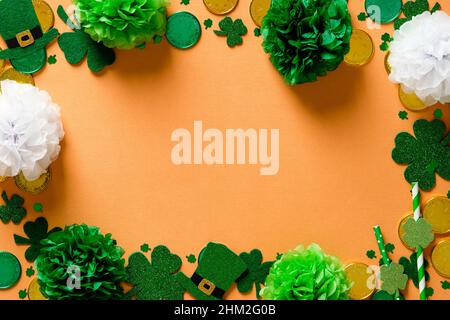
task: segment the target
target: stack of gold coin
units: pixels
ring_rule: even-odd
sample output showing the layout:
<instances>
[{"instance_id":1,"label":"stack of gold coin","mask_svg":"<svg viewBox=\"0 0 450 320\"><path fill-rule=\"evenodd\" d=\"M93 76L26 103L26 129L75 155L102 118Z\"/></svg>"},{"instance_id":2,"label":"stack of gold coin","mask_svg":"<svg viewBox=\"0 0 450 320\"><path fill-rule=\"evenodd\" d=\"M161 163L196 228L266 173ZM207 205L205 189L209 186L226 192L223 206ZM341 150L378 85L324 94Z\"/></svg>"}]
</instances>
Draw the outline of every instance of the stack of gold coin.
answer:
<instances>
[{"instance_id":1,"label":"stack of gold coin","mask_svg":"<svg viewBox=\"0 0 450 320\"><path fill-rule=\"evenodd\" d=\"M437 273L444 277L450 278L450 239L440 241L433 249L431 256L431 261L433 266Z\"/></svg>"},{"instance_id":2,"label":"stack of gold coin","mask_svg":"<svg viewBox=\"0 0 450 320\"><path fill-rule=\"evenodd\" d=\"M49 4L44 1L40 0L33 0L32 2L38 19L42 28L43 32L46 32L50 30L54 25L55 20L53 11L52 10Z\"/></svg>"},{"instance_id":3,"label":"stack of gold coin","mask_svg":"<svg viewBox=\"0 0 450 320\"><path fill-rule=\"evenodd\" d=\"M250 14L255 24L259 27L261 27L263 18L264 18L270 8L271 4L271 0L252 0L251 4L250 5Z\"/></svg>"},{"instance_id":4,"label":"stack of gold coin","mask_svg":"<svg viewBox=\"0 0 450 320\"><path fill-rule=\"evenodd\" d=\"M219 15L224 15L229 13L234 10L237 5L239 0L203 0L204 4L209 11L214 14Z\"/></svg>"},{"instance_id":5,"label":"stack of gold coin","mask_svg":"<svg viewBox=\"0 0 450 320\"><path fill-rule=\"evenodd\" d=\"M433 232L437 234L442 234L450 232L450 200L445 196L435 196L428 201L425 205L423 211L423 216L433 227Z\"/></svg>"},{"instance_id":6,"label":"stack of gold coin","mask_svg":"<svg viewBox=\"0 0 450 320\"><path fill-rule=\"evenodd\" d=\"M32 194L36 194L40 193L44 191L48 188L51 177L52 176L50 168L48 170L37 179L33 181L30 181L26 179L22 172L21 172L16 176L14 178L17 187L21 190L28 193Z\"/></svg>"},{"instance_id":7,"label":"stack of gold coin","mask_svg":"<svg viewBox=\"0 0 450 320\"><path fill-rule=\"evenodd\" d=\"M0 81L7 80L13 80L20 83L29 84L34 85L34 81L33 77L29 74L24 74L17 71L13 68L6 68L0 75Z\"/></svg>"},{"instance_id":8,"label":"stack of gold coin","mask_svg":"<svg viewBox=\"0 0 450 320\"><path fill-rule=\"evenodd\" d=\"M411 111L419 111L423 110L427 108L426 104L421 100L420 100L414 92L408 93L407 93L403 90L401 86L399 86L399 97L401 102L405 108Z\"/></svg>"},{"instance_id":9,"label":"stack of gold coin","mask_svg":"<svg viewBox=\"0 0 450 320\"><path fill-rule=\"evenodd\" d=\"M35 277L30 283L28 289L28 296L29 300L47 300L43 295L40 290L40 288L37 277L36 279Z\"/></svg>"},{"instance_id":10,"label":"stack of gold coin","mask_svg":"<svg viewBox=\"0 0 450 320\"><path fill-rule=\"evenodd\" d=\"M349 292L349 297L353 300L366 300L370 298L373 294L375 290L375 278L374 271L367 265L363 263L351 263L345 267L345 272L348 280L353 283L353 284Z\"/></svg>"},{"instance_id":11,"label":"stack of gold coin","mask_svg":"<svg viewBox=\"0 0 450 320\"><path fill-rule=\"evenodd\" d=\"M404 238L405 235L404 226L406 222L409 218L413 218L413 214L411 212L409 213L403 217L398 226L398 234L399 238L404 246L409 249L412 250L414 250L414 248L409 247L405 241Z\"/></svg>"},{"instance_id":12,"label":"stack of gold coin","mask_svg":"<svg viewBox=\"0 0 450 320\"><path fill-rule=\"evenodd\" d=\"M373 42L369 34L364 31L359 29L354 29L350 41L350 50L343 59L348 65L353 66L361 66L365 65L370 62L374 54L374 47Z\"/></svg>"}]
</instances>

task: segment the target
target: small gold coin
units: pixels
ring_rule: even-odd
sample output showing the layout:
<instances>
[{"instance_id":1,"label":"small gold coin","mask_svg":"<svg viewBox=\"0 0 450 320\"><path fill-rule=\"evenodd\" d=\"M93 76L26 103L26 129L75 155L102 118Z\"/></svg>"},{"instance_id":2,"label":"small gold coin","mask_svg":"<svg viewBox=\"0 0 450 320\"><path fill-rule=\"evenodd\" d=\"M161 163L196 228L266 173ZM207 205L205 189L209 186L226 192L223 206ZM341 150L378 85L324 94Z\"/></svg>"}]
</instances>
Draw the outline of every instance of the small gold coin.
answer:
<instances>
[{"instance_id":1,"label":"small gold coin","mask_svg":"<svg viewBox=\"0 0 450 320\"><path fill-rule=\"evenodd\" d=\"M219 15L224 15L229 13L234 10L237 5L239 0L203 0L204 4L209 11L214 14Z\"/></svg>"},{"instance_id":2,"label":"small gold coin","mask_svg":"<svg viewBox=\"0 0 450 320\"><path fill-rule=\"evenodd\" d=\"M37 278L34 278L30 283L28 289L28 299L31 300L46 300L48 299L44 297L40 290L40 288L39 283Z\"/></svg>"},{"instance_id":3,"label":"small gold coin","mask_svg":"<svg viewBox=\"0 0 450 320\"><path fill-rule=\"evenodd\" d=\"M373 42L370 36L365 31L358 29L354 29L350 41L350 50L343 59L348 65L353 66L361 66L365 65L370 62L374 54L374 47Z\"/></svg>"},{"instance_id":4,"label":"small gold coin","mask_svg":"<svg viewBox=\"0 0 450 320\"><path fill-rule=\"evenodd\" d=\"M9 68L5 70L0 75L0 81L7 80L13 80L20 83L35 85L32 75L20 73L13 68Z\"/></svg>"},{"instance_id":5,"label":"small gold coin","mask_svg":"<svg viewBox=\"0 0 450 320\"><path fill-rule=\"evenodd\" d=\"M353 300L366 300L370 298L373 294L375 290L375 278L374 271L367 265L363 263L351 263L345 267L345 272L348 280L354 284L349 291L349 297Z\"/></svg>"},{"instance_id":6,"label":"small gold coin","mask_svg":"<svg viewBox=\"0 0 450 320\"><path fill-rule=\"evenodd\" d=\"M261 27L263 18L264 18L270 8L271 4L271 0L252 0L251 4L250 5L250 14L255 24L259 27Z\"/></svg>"},{"instance_id":7,"label":"small gold coin","mask_svg":"<svg viewBox=\"0 0 450 320\"><path fill-rule=\"evenodd\" d=\"M54 25L55 19L54 14L49 4L44 1L40 0L33 0L32 2L43 32L48 32Z\"/></svg>"},{"instance_id":8,"label":"small gold coin","mask_svg":"<svg viewBox=\"0 0 450 320\"><path fill-rule=\"evenodd\" d=\"M46 172L43 174L37 179L33 181L30 181L26 180L22 172L21 172L16 176L14 178L16 184L19 189L25 192L32 194L36 194L40 193L44 191L48 188L51 177L52 176L50 168L48 168Z\"/></svg>"},{"instance_id":9,"label":"small gold coin","mask_svg":"<svg viewBox=\"0 0 450 320\"><path fill-rule=\"evenodd\" d=\"M409 249L412 250L414 250L414 248L409 247L405 241L404 239L405 233L404 226L406 222L409 218L413 218L413 214L411 212L409 213L403 217L398 226L398 234L399 238L404 246Z\"/></svg>"},{"instance_id":10,"label":"small gold coin","mask_svg":"<svg viewBox=\"0 0 450 320\"><path fill-rule=\"evenodd\" d=\"M427 108L426 104L418 98L416 94L414 92L408 93L406 93L402 88L400 84L399 86L399 97L402 104L405 108L411 111L419 111L423 110Z\"/></svg>"},{"instance_id":11,"label":"small gold coin","mask_svg":"<svg viewBox=\"0 0 450 320\"><path fill-rule=\"evenodd\" d=\"M390 74L392 69L391 70L391 65L389 63L390 51L388 51L385 57L384 62L385 68L388 74Z\"/></svg>"},{"instance_id":12,"label":"small gold coin","mask_svg":"<svg viewBox=\"0 0 450 320\"><path fill-rule=\"evenodd\" d=\"M423 211L423 215L426 220L432 225L434 233L439 234L450 232L450 200L445 196L437 196L430 199L425 205Z\"/></svg>"},{"instance_id":13,"label":"small gold coin","mask_svg":"<svg viewBox=\"0 0 450 320\"><path fill-rule=\"evenodd\" d=\"M450 239L440 241L433 249L431 256L431 261L434 268L439 275L450 278Z\"/></svg>"}]
</instances>

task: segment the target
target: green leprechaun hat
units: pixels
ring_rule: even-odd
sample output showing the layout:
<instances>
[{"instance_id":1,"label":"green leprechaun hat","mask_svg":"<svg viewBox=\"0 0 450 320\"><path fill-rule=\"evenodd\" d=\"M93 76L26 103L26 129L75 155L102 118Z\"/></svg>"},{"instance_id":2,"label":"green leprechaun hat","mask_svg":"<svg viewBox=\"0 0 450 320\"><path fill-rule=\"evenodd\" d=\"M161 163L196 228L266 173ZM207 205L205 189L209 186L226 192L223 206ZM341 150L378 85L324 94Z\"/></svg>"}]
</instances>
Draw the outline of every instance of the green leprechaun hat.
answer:
<instances>
[{"instance_id":1,"label":"green leprechaun hat","mask_svg":"<svg viewBox=\"0 0 450 320\"><path fill-rule=\"evenodd\" d=\"M225 246L221 244L213 243L209 243L201 252L198 259L198 267L190 279L180 271L176 276L179 283L196 298L200 300L217 300L221 299L225 293L242 274L246 271L247 267L241 258Z\"/></svg>"},{"instance_id":2,"label":"green leprechaun hat","mask_svg":"<svg viewBox=\"0 0 450 320\"><path fill-rule=\"evenodd\" d=\"M46 53L45 46L58 35L58 31L53 28L44 34L34 9L32 0L0 0L0 33L9 48L0 52L0 59L9 59L13 67L18 71L25 73L34 73L41 69L46 63Z\"/></svg>"}]
</instances>

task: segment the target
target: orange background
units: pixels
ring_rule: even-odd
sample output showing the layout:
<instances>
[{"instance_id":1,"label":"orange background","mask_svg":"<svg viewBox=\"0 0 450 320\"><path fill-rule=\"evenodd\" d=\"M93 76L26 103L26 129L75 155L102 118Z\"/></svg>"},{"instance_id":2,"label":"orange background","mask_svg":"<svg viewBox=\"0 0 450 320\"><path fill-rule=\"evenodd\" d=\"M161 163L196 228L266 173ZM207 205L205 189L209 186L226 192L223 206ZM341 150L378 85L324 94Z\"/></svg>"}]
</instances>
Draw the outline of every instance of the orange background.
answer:
<instances>
[{"instance_id":1,"label":"orange background","mask_svg":"<svg viewBox=\"0 0 450 320\"><path fill-rule=\"evenodd\" d=\"M44 214L52 227L80 223L99 226L103 232L112 234L128 255L137 250L143 242L153 247L163 243L184 259L182 270L190 275L195 267L183 258L191 253L197 254L210 241L222 242L238 253L260 247L267 259L273 259L277 252L284 252L300 244L319 243L326 252L338 256L345 263L356 261L377 264L364 255L370 248L378 252L372 226L380 224L386 241L396 244L393 260L409 254L397 237L398 222L411 207L409 186L402 176L405 167L395 164L390 155L396 134L402 131L411 131L413 122L417 117L431 119L434 108L418 114L409 112L409 120L401 121L396 114L402 109L395 85L389 82L383 65L384 53L378 49L381 33L393 31L392 24L370 32L376 48L374 60L364 68L353 68L343 65L336 71L315 83L294 87L286 86L260 46L262 39L253 36L254 25L248 12L251 0L241 0L231 17L242 18L249 30L242 46L230 49L224 39L212 33L221 17L210 14L199 0L191 0L191 5L183 6L176 0L170 7L170 12L182 9L194 13L202 23L207 17L214 20L214 28L203 31L201 41L194 48L184 51L173 48L165 41L159 45L148 45L145 50L117 51L117 62L99 75L91 74L85 62L75 67L68 64L56 43L48 47L48 54L56 54L58 63L46 66L35 78L37 86L48 91L61 107L66 134L61 156L53 165L53 179L48 191L36 196L26 195L27 220L34 220L40 215L32 211L33 202L40 201L44 206ZM280 170L277 176L259 176L259 166L176 166L172 164L170 134L177 128L193 129L193 120L202 120L204 128L280 128ZM23 234L23 225L10 225L0 224L0 249L12 252L20 258L24 273L29 264L24 257L25 247L15 246L13 233ZM24 275L13 289L0 291L0 299L18 299L18 290L27 288L31 279ZM431 281L429 285L436 290L433 299L450 297L440 287L441 279L430 266ZM355 27L367 30L365 23L357 21L356 15L363 10L363 1L350 1L350 7ZM434 194L447 194L449 183L439 178L432 193L422 193L424 201ZM8 192L22 194L10 179L1 186ZM256 294L242 295L233 287L227 298L254 298ZM418 291L410 282L407 298L418 299ZM69 6L70 1L49 0L54 12L59 3ZM56 26L62 33L69 29L57 18ZM444 106L445 122L449 124L449 108ZM445 9L450 10L450 5L443 3Z\"/></svg>"}]
</instances>

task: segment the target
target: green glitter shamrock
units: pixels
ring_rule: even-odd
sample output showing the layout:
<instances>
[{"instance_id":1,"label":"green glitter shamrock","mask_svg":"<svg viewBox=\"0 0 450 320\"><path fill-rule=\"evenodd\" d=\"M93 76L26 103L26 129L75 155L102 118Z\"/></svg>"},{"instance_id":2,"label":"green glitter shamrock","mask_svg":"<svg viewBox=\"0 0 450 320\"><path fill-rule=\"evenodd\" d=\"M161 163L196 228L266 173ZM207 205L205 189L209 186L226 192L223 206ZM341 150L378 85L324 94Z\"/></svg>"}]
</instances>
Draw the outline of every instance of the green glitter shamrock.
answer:
<instances>
[{"instance_id":1,"label":"green glitter shamrock","mask_svg":"<svg viewBox=\"0 0 450 320\"><path fill-rule=\"evenodd\" d=\"M385 246L385 251L388 253L394 253L395 245L391 243L387 243Z\"/></svg>"},{"instance_id":2,"label":"green glitter shamrock","mask_svg":"<svg viewBox=\"0 0 450 320\"><path fill-rule=\"evenodd\" d=\"M212 27L213 23L213 21L212 20L208 18L209 19L204 20L203 24L204 24L205 29L208 29Z\"/></svg>"},{"instance_id":3,"label":"green glitter shamrock","mask_svg":"<svg viewBox=\"0 0 450 320\"><path fill-rule=\"evenodd\" d=\"M115 55L114 50L104 46L102 42L96 42L87 34L83 30L79 25L79 21L70 21L68 16L61 5L57 10L58 16L75 32L64 32L58 39L58 43L65 56L66 60L71 64L77 64L81 62L86 55L87 57L87 63L90 70L94 72L99 72L105 67L115 62Z\"/></svg>"},{"instance_id":4,"label":"green glitter shamrock","mask_svg":"<svg viewBox=\"0 0 450 320\"><path fill-rule=\"evenodd\" d=\"M384 42L389 42L393 41L393 39L390 35L389 33L385 33L381 36L381 40Z\"/></svg>"},{"instance_id":5,"label":"green glitter shamrock","mask_svg":"<svg viewBox=\"0 0 450 320\"><path fill-rule=\"evenodd\" d=\"M400 294L396 295L392 295L387 292L383 290L379 290L372 296L371 300L405 300L403 296Z\"/></svg>"},{"instance_id":6,"label":"green glitter shamrock","mask_svg":"<svg viewBox=\"0 0 450 320\"><path fill-rule=\"evenodd\" d=\"M261 251L257 249L253 249L250 253L242 252L239 256L244 262L247 266L247 271L236 280L237 285L239 292L244 293L250 292L252 290L253 284L255 284L256 290L256 296L258 299L260 298L261 284L264 284L274 261L263 262L263 257Z\"/></svg>"},{"instance_id":7,"label":"green glitter shamrock","mask_svg":"<svg viewBox=\"0 0 450 320\"><path fill-rule=\"evenodd\" d=\"M398 263L404 267L404 272L408 277L408 278L412 280L414 286L418 288L418 280L417 259L417 255L415 252L411 254L409 259L405 257L401 257ZM424 258L424 264L423 264L425 272L425 280L428 281L430 277L429 272L428 274L427 269L429 265L428 261Z\"/></svg>"},{"instance_id":8,"label":"green glitter shamrock","mask_svg":"<svg viewBox=\"0 0 450 320\"><path fill-rule=\"evenodd\" d=\"M398 114L398 117L402 120L407 120L408 118L408 112L403 110L404 111L400 111Z\"/></svg>"},{"instance_id":9,"label":"green glitter shamrock","mask_svg":"<svg viewBox=\"0 0 450 320\"><path fill-rule=\"evenodd\" d=\"M241 45L243 42L242 36L247 35L247 28L244 24L240 18L234 21L230 17L226 17L220 21L218 25L219 25L220 30L214 30L214 33L219 36L227 36L227 45L230 47L234 47L237 45Z\"/></svg>"},{"instance_id":10,"label":"green glitter shamrock","mask_svg":"<svg viewBox=\"0 0 450 320\"><path fill-rule=\"evenodd\" d=\"M150 250L150 249L149 245L145 243L146 244L142 244L140 247L140 250L145 253L149 252Z\"/></svg>"},{"instance_id":11,"label":"green glitter shamrock","mask_svg":"<svg viewBox=\"0 0 450 320\"><path fill-rule=\"evenodd\" d=\"M434 235L432 231L432 226L423 218L419 218L417 221L413 218L408 218L404 226L404 240L408 247L417 249L419 247L424 248L428 247L430 243L434 240Z\"/></svg>"},{"instance_id":12,"label":"green glitter shamrock","mask_svg":"<svg viewBox=\"0 0 450 320\"><path fill-rule=\"evenodd\" d=\"M191 254L187 256L186 257L187 261L190 263L194 263L196 262L196 258L195 255Z\"/></svg>"},{"instance_id":13,"label":"green glitter shamrock","mask_svg":"<svg viewBox=\"0 0 450 320\"><path fill-rule=\"evenodd\" d=\"M441 119L443 116L443 111L439 108L437 108L434 112L434 117L437 119Z\"/></svg>"},{"instance_id":14,"label":"green glitter shamrock","mask_svg":"<svg viewBox=\"0 0 450 320\"><path fill-rule=\"evenodd\" d=\"M368 17L365 12L362 12L358 14L357 19L360 21L365 21L367 18Z\"/></svg>"},{"instance_id":15,"label":"green glitter shamrock","mask_svg":"<svg viewBox=\"0 0 450 320\"><path fill-rule=\"evenodd\" d=\"M441 285L442 289L447 290L449 290L450 288L450 281L449 283L446 279L445 281L441 281Z\"/></svg>"},{"instance_id":16,"label":"green glitter shamrock","mask_svg":"<svg viewBox=\"0 0 450 320\"><path fill-rule=\"evenodd\" d=\"M181 267L182 262L179 256L172 254L168 248L164 246L156 246L151 253L151 264L144 254L137 252L132 254L129 258L129 263L126 269L127 277L127 281L134 286L127 296L136 296L136 300L182 300L185 290L174 277Z\"/></svg>"},{"instance_id":17,"label":"green glitter shamrock","mask_svg":"<svg viewBox=\"0 0 450 320\"><path fill-rule=\"evenodd\" d=\"M450 180L450 146L450 134L447 133L445 124L442 120L435 119L430 122L421 118L415 122L413 126L415 137L406 132L399 133L395 139L395 147L392 152L392 158L398 164L407 164L408 166L404 173L405 179L410 183L418 181L420 189L427 191L433 188L436 182L435 172L445 180ZM427 168L434 160L436 164L432 173Z\"/></svg>"},{"instance_id":18,"label":"green glitter shamrock","mask_svg":"<svg viewBox=\"0 0 450 320\"><path fill-rule=\"evenodd\" d=\"M427 297L431 297L434 293L434 289L430 287L428 287L425 289L426 295Z\"/></svg>"},{"instance_id":19,"label":"green glitter shamrock","mask_svg":"<svg viewBox=\"0 0 450 320\"><path fill-rule=\"evenodd\" d=\"M260 37L261 35L261 29L259 28L255 28L254 31L254 36L256 37Z\"/></svg>"},{"instance_id":20,"label":"green glitter shamrock","mask_svg":"<svg viewBox=\"0 0 450 320\"><path fill-rule=\"evenodd\" d=\"M185 5L189 5L190 1L191 0L181 0L180 4Z\"/></svg>"},{"instance_id":21,"label":"green glitter shamrock","mask_svg":"<svg viewBox=\"0 0 450 320\"><path fill-rule=\"evenodd\" d=\"M57 226L49 231L48 230L48 223L46 219L42 217L39 217L33 222L30 221L25 223L23 228L25 233L29 238L27 238L14 234L14 239L16 244L21 245L30 245L25 252L25 257L28 261L32 262L36 260L42 247L41 240L45 239L52 233L63 230Z\"/></svg>"},{"instance_id":22,"label":"green glitter shamrock","mask_svg":"<svg viewBox=\"0 0 450 320\"><path fill-rule=\"evenodd\" d=\"M29 277L33 276L35 273L34 268L33 270L33 266L30 266L30 267L26 269L26 276Z\"/></svg>"},{"instance_id":23,"label":"green glitter shamrock","mask_svg":"<svg viewBox=\"0 0 450 320\"><path fill-rule=\"evenodd\" d=\"M429 11L429 4L428 0L418 0L414 1L409 1L404 3L403 5L403 9L402 10L405 17L403 18L397 18L394 22L394 29L399 29L405 22L410 21L413 17L422 13L426 11ZM439 3L436 3L431 10L432 13L440 9L441 7Z\"/></svg>"},{"instance_id":24,"label":"green glitter shamrock","mask_svg":"<svg viewBox=\"0 0 450 320\"><path fill-rule=\"evenodd\" d=\"M398 294L398 290L402 290L405 289L408 279L408 275L404 274L404 270L403 266L392 262L389 266L383 265L380 269L380 278L382 282L381 289L385 291L390 294Z\"/></svg>"},{"instance_id":25,"label":"green glitter shamrock","mask_svg":"<svg viewBox=\"0 0 450 320\"><path fill-rule=\"evenodd\" d=\"M27 213L26 209L23 206L24 200L20 195L13 194L9 200L5 191L3 191L1 196L5 204L6 205L0 205L0 218L5 224L11 221L15 224L19 224L26 215Z\"/></svg>"},{"instance_id":26,"label":"green glitter shamrock","mask_svg":"<svg viewBox=\"0 0 450 320\"><path fill-rule=\"evenodd\" d=\"M20 290L18 294L20 299L25 299L27 296L27 290L25 289L21 290Z\"/></svg>"},{"instance_id":27,"label":"green glitter shamrock","mask_svg":"<svg viewBox=\"0 0 450 320\"><path fill-rule=\"evenodd\" d=\"M376 254L374 250L369 250L366 252L366 256L370 259L372 259L376 258Z\"/></svg>"},{"instance_id":28,"label":"green glitter shamrock","mask_svg":"<svg viewBox=\"0 0 450 320\"><path fill-rule=\"evenodd\" d=\"M379 47L381 51L385 51L389 50L389 46L388 43L384 42L379 46Z\"/></svg>"},{"instance_id":29,"label":"green glitter shamrock","mask_svg":"<svg viewBox=\"0 0 450 320\"><path fill-rule=\"evenodd\" d=\"M55 64L57 61L56 55L50 55L48 58L48 63L51 64Z\"/></svg>"}]
</instances>

